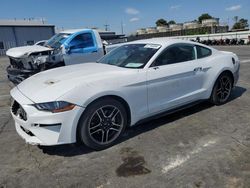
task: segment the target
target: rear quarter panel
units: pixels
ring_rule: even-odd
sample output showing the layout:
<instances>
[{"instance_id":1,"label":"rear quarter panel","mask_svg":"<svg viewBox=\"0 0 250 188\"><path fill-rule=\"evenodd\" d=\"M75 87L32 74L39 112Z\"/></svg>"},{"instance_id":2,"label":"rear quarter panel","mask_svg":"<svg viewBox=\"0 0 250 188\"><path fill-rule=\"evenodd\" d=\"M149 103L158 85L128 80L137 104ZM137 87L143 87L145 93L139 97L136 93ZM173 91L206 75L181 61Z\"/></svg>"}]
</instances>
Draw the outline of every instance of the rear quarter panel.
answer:
<instances>
[{"instance_id":1,"label":"rear quarter panel","mask_svg":"<svg viewBox=\"0 0 250 188\"><path fill-rule=\"evenodd\" d=\"M215 51L212 56L208 57L204 62L206 68L207 66L209 69L206 75L206 80L204 84L204 87L207 88L207 94L205 97L205 98L209 98L211 94L213 87L217 79L220 75L221 73L225 71L229 71L233 74L236 72L239 65L239 64L236 63L235 65L233 64L232 59L233 57L238 63L238 57L234 54L230 52L227 52Z\"/></svg>"}]
</instances>

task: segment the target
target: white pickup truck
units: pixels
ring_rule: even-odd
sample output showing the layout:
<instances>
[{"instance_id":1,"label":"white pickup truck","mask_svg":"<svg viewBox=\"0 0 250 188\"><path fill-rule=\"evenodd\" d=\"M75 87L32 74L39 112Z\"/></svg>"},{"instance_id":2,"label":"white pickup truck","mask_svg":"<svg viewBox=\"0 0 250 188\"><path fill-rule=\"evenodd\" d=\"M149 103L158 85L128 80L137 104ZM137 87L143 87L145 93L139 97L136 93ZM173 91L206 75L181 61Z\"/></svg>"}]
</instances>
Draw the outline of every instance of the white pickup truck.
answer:
<instances>
[{"instance_id":1,"label":"white pickup truck","mask_svg":"<svg viewBox=\"0 0 250 188\"><path fill-rule=\"evenodd\" d=\"M57 34L47 41L43 46L37 45L18 47L9 49L6 53L10 60L10 65L7 67L8 79L15 84L19 83L25 79L41 71L57 67L76 64L79 63L91 62L96 61L102 57L105 53L105 48L102 42L101 38L99 34L96 30L88 29L82 29L80 30L70 30L61 32Z\"/></svg>"}]
</instances>

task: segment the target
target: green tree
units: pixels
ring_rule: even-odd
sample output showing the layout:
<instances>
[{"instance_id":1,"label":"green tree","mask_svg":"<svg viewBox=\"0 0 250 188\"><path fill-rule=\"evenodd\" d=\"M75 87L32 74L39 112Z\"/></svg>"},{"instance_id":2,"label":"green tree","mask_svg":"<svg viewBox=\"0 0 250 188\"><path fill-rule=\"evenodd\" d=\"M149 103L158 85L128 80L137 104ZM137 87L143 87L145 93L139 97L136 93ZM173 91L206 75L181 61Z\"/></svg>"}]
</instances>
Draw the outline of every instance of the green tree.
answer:
<instances>
[{"instance_id":1,"label":"green tree","mask_svg":"<svg viewBox=\"0 0 250 188\"><path fill-rule=\"evenodd\" d=\"M175 24L177 23L173 20L172 20L168 22L169 26L171 24Z\"/></svg>"},{"instance_id":2,"label":"green tree","mask_svg":"<svg viewBox=\"0 0 250 188\"><path fill-rule=\"evenodd\" d=\"M160 19L156 21L156 26L167 26L168 24L166 20L164 19Z\"/></svg>"},{"instance_id":3,"label":"green tree","mask_svg":"<svg viewBox=\"0 0 250 188\"><path fill-rule=\"evenodd\" d=\"M233 25L233 29L244 29L248 27L249 25L248 24L248 20L243 18L240 19L240 20Z\"/></svg>"},{"instance_id":4,"label":"green tree","mask_svg":"<svg viewBox=\"0 0 250 188\"><path fill-rule=\"evenodd\" d=\"M207 13L202 14L200 17L198 17L199 24L200 22L201 24L202 20L214 18L212 16Z\"/></svg>"}]
</instances>

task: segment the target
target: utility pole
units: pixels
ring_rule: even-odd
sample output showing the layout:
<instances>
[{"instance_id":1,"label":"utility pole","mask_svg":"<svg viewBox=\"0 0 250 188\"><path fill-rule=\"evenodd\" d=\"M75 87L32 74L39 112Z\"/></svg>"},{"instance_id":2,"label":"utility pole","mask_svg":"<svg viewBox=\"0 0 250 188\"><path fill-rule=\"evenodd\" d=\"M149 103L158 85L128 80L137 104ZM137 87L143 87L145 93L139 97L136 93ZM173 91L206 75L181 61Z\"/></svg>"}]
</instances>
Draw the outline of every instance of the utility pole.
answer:
<instances>
[{"instance_id":1,"label":"utility pole","mask_svg":"<svg viewBox=\"0 0 250 188\"><path fill-rule=\"evenodd\" d=\"M238 16L234 16L233 20L234 20L236 24L238 21L239 16L238 18Z\"/></svg>"},{"instance_id":2,"label":"utility pole","mask_svg":"<svg viewBox=\"0 0 250 188\"><path fill-rule=\"evenodd\" d=\"M124 30L123 25L124 27L123 22L124 21L121 21L121 34L124 34Z\"/></svg>"},{"instance_id":3,"label":"utility pole","mask_svg":"<svg viewBox=\"0 0 250 188\"><path fill-rule=\"evenodd\" d=\"M108 31L108 29L110 25L107 24L107 23L103 26L105 27L105 31Z\"/></svg>"}]
</instances>

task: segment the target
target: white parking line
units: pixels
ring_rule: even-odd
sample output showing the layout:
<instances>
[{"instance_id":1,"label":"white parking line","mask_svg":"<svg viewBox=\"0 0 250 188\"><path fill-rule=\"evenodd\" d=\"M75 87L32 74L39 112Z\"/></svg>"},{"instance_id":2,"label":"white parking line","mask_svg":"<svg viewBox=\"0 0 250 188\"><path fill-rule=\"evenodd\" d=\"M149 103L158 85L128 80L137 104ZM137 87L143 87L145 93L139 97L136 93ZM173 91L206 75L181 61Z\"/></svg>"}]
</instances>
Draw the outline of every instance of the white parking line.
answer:
<instances>
[{"instance_id":1,"label":"white parking line","mask_svg":"<svg viewBox=\"0 0 250 188\"><path fill-rule=\"evenodd\" d=\"M10 98L10 95L0 95L0 99L3 99Z\"/></svg>"},{"instance_id":2,"label":"white parking line","mask_svg":"<svg viewBox=\"0 0 250 188\"><path fill-rule=\"evenodd\" d=\"M247 60L241 60L240 63L242 64L246 63L250 63L250 59L245 59Z\"/></svg>"},{"instance_id":3,"label":"white parking line","mask_svg":"<svg viewBox=\"0 0 250 188\"><path fill-rule=\"evenodd\" d=\"M188 155L184 156L181 156L177 155L175 159L171 159L168 165L164 166L162 169L162 173L167 173L171 170L179 166L180 166L187 161L193 156L191 155L197 154L203 151L203 149L210 146L215 144L218 141L216 140L210 140L201 146L191 151Z\"/></svg>"}]
</instances>

